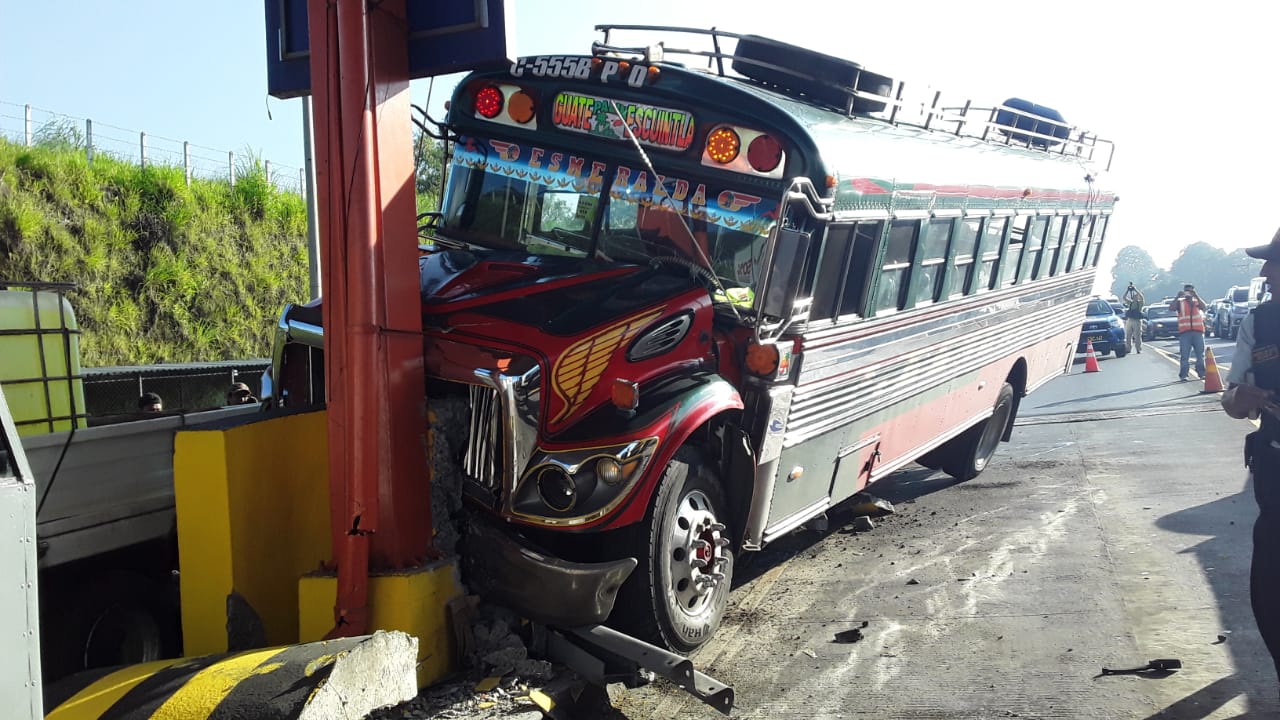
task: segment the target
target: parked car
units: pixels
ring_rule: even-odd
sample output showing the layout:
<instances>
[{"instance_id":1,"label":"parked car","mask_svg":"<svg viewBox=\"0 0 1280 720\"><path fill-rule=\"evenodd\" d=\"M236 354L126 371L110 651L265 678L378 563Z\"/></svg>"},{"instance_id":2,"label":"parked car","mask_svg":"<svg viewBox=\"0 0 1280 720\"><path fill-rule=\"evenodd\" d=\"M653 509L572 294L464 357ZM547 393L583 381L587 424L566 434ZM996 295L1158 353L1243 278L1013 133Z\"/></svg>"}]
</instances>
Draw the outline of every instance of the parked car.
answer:
<instances>
[{"instance_id":1,"label":"parked car","mask_svg":"<svg viewBox=\"0 0 1280 720\"><path fill-rule=\"evenodd\" d=\"M1223 338L1236 339L1241 321L1257 304L1257 300L1251 298L1250 286L1240 285L1229 288L1225 296L1213 303L1214 312L1212 320L1206 319L1207 326L1206 330L1209 335Z\"/></svg>"},{"instance_id":2,"label":"parked car","mask_svg":"<svg viewBox=\"0 0 1280 720\"><path fill-rule=\"evenodd\" d=\"M1089 301L1076 353L1084 353L1087 349L1087 344L1091 341L1096 355L1102 356L1114 351L1117 358L1123 357L1127 353L1125 333L1122 320L1113 307L1105 300L1096 297Z\"/></svg>"},{"instance_id":3,"label":"parked car","mask_svg":"<svg viewBox=\"0 0 1280 720\"><path fill-rule=\"evenodd\" d=\"M1142 323L1144 340L1152 340L1162 337L1176 337L1178 328L1176 312L1170 308L1168 303L1151 304L1144 308L1144 318Z\"/></svg>"},{"instance_id":4,"label":"parked car","mask_svg":"<svg viewBox=\"0 0 1280 720\"><path fill-rule=\"evenodd\" d=\"M1122 318L1124 317L1124 310L1125 310L1123 302L1116 295L1111 295L1102 299L1113 308L1114 313Z\"/></svg>"}]
</instances>

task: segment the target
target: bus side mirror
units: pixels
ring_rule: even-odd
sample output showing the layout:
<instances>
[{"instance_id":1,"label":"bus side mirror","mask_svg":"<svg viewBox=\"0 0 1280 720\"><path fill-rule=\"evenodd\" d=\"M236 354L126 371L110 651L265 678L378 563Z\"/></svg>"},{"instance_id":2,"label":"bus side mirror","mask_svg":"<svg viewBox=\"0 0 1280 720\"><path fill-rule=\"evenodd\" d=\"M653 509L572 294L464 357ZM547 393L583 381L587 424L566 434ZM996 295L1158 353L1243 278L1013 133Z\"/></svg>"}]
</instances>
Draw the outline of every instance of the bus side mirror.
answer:
<instances>
[{"instance_id":1,"label":"bus side mirror","mask_svg":"<svg viewBox=\"0 0 1280 720\"><path fill-rule=\"evenodd\" d=\"M766 270L766 284L759 302L758 312L763 317L772 317L789 320L792 316L796 300L796 293L801 284L810 242L810 233L778 228L776 234Z\"/></svg>"}]
</instances>

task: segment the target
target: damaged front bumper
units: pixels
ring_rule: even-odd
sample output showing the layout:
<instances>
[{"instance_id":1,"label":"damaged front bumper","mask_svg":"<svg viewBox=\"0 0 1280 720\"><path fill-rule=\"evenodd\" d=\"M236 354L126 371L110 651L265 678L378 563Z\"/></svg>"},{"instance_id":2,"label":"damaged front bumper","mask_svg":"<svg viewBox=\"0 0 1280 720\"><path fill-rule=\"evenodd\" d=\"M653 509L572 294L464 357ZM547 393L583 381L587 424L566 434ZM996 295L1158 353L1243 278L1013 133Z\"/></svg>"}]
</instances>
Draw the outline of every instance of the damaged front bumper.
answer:
<instances>
[{"instance_id":1,"label":"damaged front bumper","mask_svg":"<svg viewBox=\"0 0 1280 720\"><path fill-rule=\"evenodd\" d=\"M465 556L469 586L487 600L509 608L532 620L561 627L573 627L603 623L612 611L619 589L638 564L634 557L597 563L581 563L565 560L527 546L517 538L487 522L474 522L470 529Z\"/></svg>"}]
</instances>

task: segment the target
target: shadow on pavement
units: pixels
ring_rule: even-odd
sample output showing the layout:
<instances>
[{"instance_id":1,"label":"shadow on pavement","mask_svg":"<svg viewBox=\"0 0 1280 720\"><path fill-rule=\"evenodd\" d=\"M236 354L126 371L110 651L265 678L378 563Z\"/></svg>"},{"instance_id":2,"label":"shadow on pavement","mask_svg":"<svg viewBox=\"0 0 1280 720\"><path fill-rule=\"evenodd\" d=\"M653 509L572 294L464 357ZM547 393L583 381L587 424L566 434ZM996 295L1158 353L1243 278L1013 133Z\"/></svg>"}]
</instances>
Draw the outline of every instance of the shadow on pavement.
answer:
<instances>
[{"instance_id":1,"label":"shadow on pavement","mask_svg":"<svg viewBox=\"0 0 1280 720\"><path fill-rule=\"evenodd\" d=\"M768 545L761 551L742 554L735 562L733 584L734 589L755 579L772 568L810 549L832 535L846 531L854 517L851 503L843 503L827 511L828 527L822 531L803 529L791 533ZM911 465L884 478L865 491L869 494L887 500L895 505L910 502L916 499L957 485L958 481L941 471L932 470L915 465Z\"/></svg>"},{"instance_id":2,"label":"shadow on pavement","mask_svg":"<svg viewBox=\"0 0 1280 720\"><path fill-rule=\"evenodd\" d=\"M1159 528L1179 533L1204 536L1203 541L1183 551L1195 555L1214 594L1222 628L1231 631L1227 642L1238 674L1219 679L1150 717L1146 720L1202 720L1236 697L1247 697L1250 718L1280 717L1273 663L1257 631L1249 601L1249 568L1252 549L1252 530L1256 512L1252 478L1241 492L1163 516L1156 523ZM1223 569L1228 563L1238 566L1229 571Z\"/></svg>"},{"instance_id":3,"label":"shadow on pavement","mask_svg":"<svg viewBox=\"0 0 1280 720\"><path fill-rule=\"evenodd\" d=\"M1234 697L1247 693L1249 687L1237 676L1233 675L1218 680L1162 710L1149 716L1145 720L1202 720L1210 716ZM1272 716L1262 714L1255 711L1235 717L1240 718L1250 717L1255 718Z\"/></svg>"}]
</instances>

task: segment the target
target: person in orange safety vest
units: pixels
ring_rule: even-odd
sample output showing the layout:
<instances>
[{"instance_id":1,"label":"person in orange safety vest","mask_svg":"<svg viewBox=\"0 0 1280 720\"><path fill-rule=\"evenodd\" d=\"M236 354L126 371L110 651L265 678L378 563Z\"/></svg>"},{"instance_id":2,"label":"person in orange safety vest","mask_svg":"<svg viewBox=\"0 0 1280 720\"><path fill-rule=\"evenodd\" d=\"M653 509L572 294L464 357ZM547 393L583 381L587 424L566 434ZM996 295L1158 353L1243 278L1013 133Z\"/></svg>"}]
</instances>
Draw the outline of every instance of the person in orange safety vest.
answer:
<instances>
[{"instance_id":1,"label":"person in orange safety vest","mask_svg":"<svg viewBox=\"0 0 1280 720\"><path fill-rule=\"evenodd\" d=\"M1196 370L1200 378L1205 377L1204 344L1204 312L1206 305L1198 296L1192 284L1186 284L1184 288L1170 304L1170 309L1177 313L1180 357L1179 370L1179 380L1183 382L1188 380L1190 354L1193 349L1196 355Z\"/></svg>"}]
</instances>

